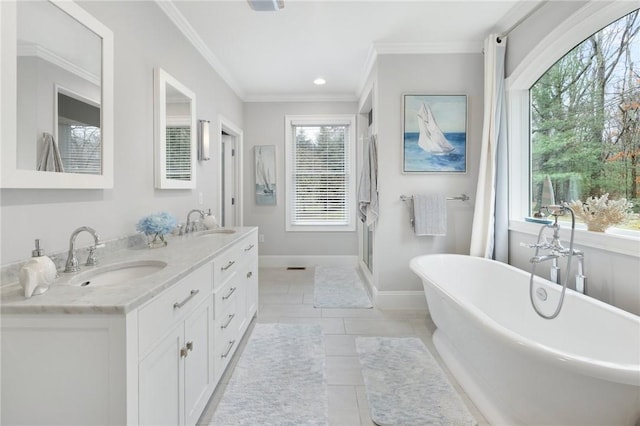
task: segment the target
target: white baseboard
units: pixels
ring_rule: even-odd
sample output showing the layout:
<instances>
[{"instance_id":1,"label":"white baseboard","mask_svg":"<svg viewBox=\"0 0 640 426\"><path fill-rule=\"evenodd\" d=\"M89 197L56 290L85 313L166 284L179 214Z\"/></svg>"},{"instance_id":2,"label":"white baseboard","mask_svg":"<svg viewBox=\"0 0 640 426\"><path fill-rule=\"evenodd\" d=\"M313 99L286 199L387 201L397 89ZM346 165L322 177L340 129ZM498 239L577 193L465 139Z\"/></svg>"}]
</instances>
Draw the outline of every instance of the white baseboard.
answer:
<instances>
[{"instance_id":1,"label":"white baseboard","mask_svg":"<svg viewBox=\"0 0 640 426\"><path fill-rule=\"evenodd\" d=\"M373 302L375 307L384 310L428 310L426 299L423 291L380 291L375 287L373 287Z\"/></svg>"},{"instance_id":2,"label":"white baseboard","mask_svg":"<svg viewBox=\"0 0 640 426\"><path fill-rule=\"evenodd\" d=\"M364 263L360 260L359 264L361 274L364 278L364 283L370 296L371 296L375 307L384 310L428 310L425 296L423 291L381 291L376 288L374 284L373 276Z\"/></svg>"},{"instance_id":3,"label":"white baseboard","mask_svg":"<svg viewBox=\"0 0 640 426\"><path fill-rule=\"evenodd\" d=\"M259 255L259 267L300 267L323 266L351 266L356 267L358 264L358 257L356 256L301 256L291 255L279 256Z\"/></svg>"}]
</instances>

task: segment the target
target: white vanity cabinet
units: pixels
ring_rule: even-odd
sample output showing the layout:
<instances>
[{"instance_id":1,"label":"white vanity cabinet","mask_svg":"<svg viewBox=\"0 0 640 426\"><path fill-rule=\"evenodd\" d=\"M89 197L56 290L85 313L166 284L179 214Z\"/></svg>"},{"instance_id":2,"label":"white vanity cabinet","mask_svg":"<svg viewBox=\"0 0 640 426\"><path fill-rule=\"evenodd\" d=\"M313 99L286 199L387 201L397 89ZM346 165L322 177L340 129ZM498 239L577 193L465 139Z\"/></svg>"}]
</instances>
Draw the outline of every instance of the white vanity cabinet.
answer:
<instances>
[{"instance_id":1,"label":"white vanity cabinet","mask_svg":"<svg viewBox=\"0 0 640 426\"><path fill-rule=\"evenodd\" d=\"M139 383L138 405L139 409L139 421L141 425L179 425L196 423L214 388L213 359L213 302L211 296L213 285L212 262L192 273L171 289L139 309L138 318L139 367L138 371Z\"/></svg>"},{"instance_id":2,"label":"white vanity cabinet","mask_svg":"<svg viewBox=\"0 0 640 426\"><path fill-rule=\"evenodd\" d=\"M2 343L1 424L58 425L195 425L257 310L258 289L257 284L257 229L240 229L236 240L222 241L208 253L200 253L207 243L194 242L200 254L197 268L185 266L173 272L183 277L152 297L125 310L96 298L89 306L68 304L30 306L25 312L15 309L2 312L1 333ZM105 292L103 297L114 297L114 292ZM186 245L176 246L175 251L185 250ZM17 299L16 304L24 303L24 299ZM29 303L39 301L33 297Z\"/></svg>"}]
</instances>

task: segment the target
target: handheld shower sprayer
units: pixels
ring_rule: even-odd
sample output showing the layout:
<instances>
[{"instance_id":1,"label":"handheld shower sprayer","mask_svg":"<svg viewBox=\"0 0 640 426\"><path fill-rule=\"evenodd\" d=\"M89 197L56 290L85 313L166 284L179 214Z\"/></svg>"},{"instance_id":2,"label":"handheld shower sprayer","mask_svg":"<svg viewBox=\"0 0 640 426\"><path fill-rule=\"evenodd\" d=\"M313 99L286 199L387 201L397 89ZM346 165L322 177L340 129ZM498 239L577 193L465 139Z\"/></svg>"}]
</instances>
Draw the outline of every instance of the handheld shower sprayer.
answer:
<instances>
[{"instance_id":1,"label":"handheld shower sprayer","mask_svg":"<svg viewBox=\"0 0 640 426\"><path fill-rule=\"evenodd\" d=\"M563 305L572 259L575 253L574 246L575 220L575 215L572 209L565 203L558 205L553 204L541 207L555 218L553 225L543 225L539 231L537 243L533 245L536 249L534 257L531 258L532 268L529 283L529 289L530 301L534 309L539 316L545 319L552 319L558 316ZM533 285L536 265L545 260L552 259L554 263L553 271L555 276L553 280L560 284L559 269L557 262L558 258L567 256L567 273L562 283L562 289L559 300L553 313L549 315L543 313L538 309L533 296L534 292ZM559 230L558 217L567 214L571 214L571 226L569 248L563 247L560 241ZM553 239L551 243L541 244L543 233L546 228L553 228ZM551 254L546 256L539 256L540 247L551 250Z\"/></svg>"}]
</instances>

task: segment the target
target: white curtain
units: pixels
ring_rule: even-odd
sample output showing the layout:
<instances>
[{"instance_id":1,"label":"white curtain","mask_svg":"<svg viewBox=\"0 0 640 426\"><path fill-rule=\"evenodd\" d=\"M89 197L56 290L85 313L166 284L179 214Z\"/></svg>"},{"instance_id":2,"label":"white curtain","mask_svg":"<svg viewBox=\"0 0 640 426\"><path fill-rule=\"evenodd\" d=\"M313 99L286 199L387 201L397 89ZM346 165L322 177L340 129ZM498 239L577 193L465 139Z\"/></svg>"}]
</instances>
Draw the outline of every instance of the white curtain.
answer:
<instances>
[{"instance_id":1,"label":"white curtain","mask_svg":"<svg viewBox=\"0 0 640 426\"><path fill-rule=\"evenodd\" d=\"M505 57L507 40L493 33L484 42L484 116L481 154L470 250L472 256L491 258L504 262L508 262L508 181L506 115L505 84Z\"/></svg>"}]
</instances>

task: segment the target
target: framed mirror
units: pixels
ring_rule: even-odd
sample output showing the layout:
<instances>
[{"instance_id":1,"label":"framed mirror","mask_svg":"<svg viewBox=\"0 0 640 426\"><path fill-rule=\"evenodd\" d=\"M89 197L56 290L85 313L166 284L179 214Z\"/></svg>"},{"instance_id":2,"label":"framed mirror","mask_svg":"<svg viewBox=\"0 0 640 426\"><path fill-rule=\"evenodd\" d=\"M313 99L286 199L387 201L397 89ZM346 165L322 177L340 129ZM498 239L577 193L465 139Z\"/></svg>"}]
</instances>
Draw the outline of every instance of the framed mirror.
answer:
<instances>
[{"instance_id":1,"label":"framed mirror","mask_svg":"<svg viewBox=\"0 0 640 426\"><path fill-rule=\"evenodd\" d=\"M0 114L2 166L0 186L4 188L113 188L113 35L111 31L78 5L70 1L46 0L33 1L0 2L0 14L3 31L0 49L3 65L0 83L2 106Z\"/></svg>"},{"instance_id":2,"label":"framed mirror","mask_svg":"<svg viewBox=\"0 0 640 426\"><path fill-rule=\"evenodd\" d=\"M195 172L197 149L196 104L195 94L164 70L156 67L154 78L155 86L154 109L155 169L155 187L163 189L187 189L196 187L196 179Z\"/></svg>"}]
</instances>

